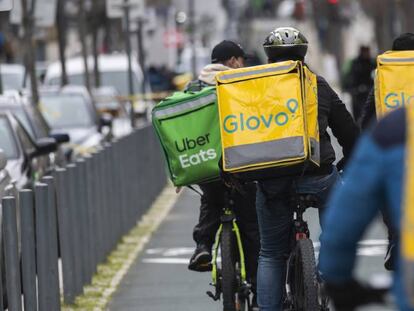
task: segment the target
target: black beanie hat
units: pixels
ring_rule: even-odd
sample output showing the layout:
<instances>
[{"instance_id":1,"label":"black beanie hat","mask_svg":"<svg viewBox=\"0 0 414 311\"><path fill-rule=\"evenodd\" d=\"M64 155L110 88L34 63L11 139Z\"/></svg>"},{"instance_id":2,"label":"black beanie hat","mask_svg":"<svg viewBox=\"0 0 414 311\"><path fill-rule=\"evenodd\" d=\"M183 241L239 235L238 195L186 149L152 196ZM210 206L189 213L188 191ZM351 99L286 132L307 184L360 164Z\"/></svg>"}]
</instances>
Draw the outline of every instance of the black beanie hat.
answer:
<instances>
[{"instance_id":1,"label":"black beanie hat","mask_svg":"<svg viewBox=\"0 0 414 311\"><path fill-rule=\"evenodd\" d=\"M414 50L414 34L412 33L404 33L395 39L393 42L392 50L396 51L413 50Z\"/></svg>"}]
</instances>

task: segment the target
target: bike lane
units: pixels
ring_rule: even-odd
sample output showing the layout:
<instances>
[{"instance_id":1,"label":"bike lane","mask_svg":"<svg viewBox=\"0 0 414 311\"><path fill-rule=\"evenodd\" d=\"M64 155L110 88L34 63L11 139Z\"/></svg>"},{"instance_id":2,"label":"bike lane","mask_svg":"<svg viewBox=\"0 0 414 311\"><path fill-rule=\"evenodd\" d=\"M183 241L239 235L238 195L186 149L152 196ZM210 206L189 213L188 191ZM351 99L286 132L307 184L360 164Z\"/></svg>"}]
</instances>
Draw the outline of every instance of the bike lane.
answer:
<instances>
[{"instance_id":1,"label":"bike lane","mask_svg":"<svg viewBox=\"0 0 414 311\"><path fill-rule=\"evenodd\" d=\"M192 239L192 230L198 218L199 204L199 196L193 191L185 190L175 205L131 267L115 293L107 309L115 311L132 310L159 311L191 311L195 310L204 311L222 310L220 301L215 302L206 295L206 291L214 289L209 285L211 279L210 273L200 273L189 271L187 267L189 259L194 249L194 243ZM367 233L358 250L358 263L357 273L358 277L367 280L375 278L384 278L387 274L383 268L383 259L386 247L385 232L379 218ZM306 212L305 217L308 221L316 253L318 253L319 247L318 237L320 231L316 210L312 209ZM373 306L374 307L359 309L382 311L396 309Z\"/></svg>"}]
</instances>

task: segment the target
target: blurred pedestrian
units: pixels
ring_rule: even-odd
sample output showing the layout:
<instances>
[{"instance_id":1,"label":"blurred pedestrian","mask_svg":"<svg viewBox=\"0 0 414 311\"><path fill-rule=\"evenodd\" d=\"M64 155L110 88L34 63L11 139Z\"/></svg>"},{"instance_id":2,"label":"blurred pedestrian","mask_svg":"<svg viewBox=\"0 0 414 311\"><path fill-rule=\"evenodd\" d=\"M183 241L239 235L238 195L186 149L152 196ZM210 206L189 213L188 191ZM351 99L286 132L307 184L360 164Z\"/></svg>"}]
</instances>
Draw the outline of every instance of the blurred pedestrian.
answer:
<instances>
[{"instance_id":1,"label":"blurred pedestrian","mask_svg":"<svg viewBox=\"0 0 414 311\"><path fill-rule=\"evenodd\" d=\"M350 67L350 70L345 79L345 90L351 93L352 99L352 105L354 120L359 123L361 116L362 109L367 99L369 93L373 86L374 81L373 78L373 73L376 67L375 60L371 57L370 46L360 46L359 53L358 57L353 60Z\"/></svg>"},{"instance_id":2,"label":"blurred pedestrian","mask_svg":"<svg viewBox=\"0 0 414 311\"><path fill-rule=\"evenodd\" d=\"M391 229L396 232L400 233L402 224L408 220L404 208L413 212L414 206L412 199L414 192L411 182L409 187L405 182L414 181L414 164L407 154L407 145L410 144L410 150L414 150L414 114L403 108L395 111L383 118L372 131L364 135L358 145L345 173L343 186L337 188L331 199L324 219L319 262L319 268L326 285L327 290L331 297L337 310L353 310L354 304L366 302L372 299L381 299L382 295L381 291L374 292L366 286L353 279L353 270L355 261L357 244L367 227L380 211L388 215ZM395 238L395 250L394 292L399 310L414 311L414 291L408 292L407 284L414 286L414 255L412 251L408 269L404 270L402 266L403 255L400 251L402 244L401 234L397 234ZM411 227L411 242L414 235ZM412 152L408 155L413 156Z\"/></svg>"}]
</instances>

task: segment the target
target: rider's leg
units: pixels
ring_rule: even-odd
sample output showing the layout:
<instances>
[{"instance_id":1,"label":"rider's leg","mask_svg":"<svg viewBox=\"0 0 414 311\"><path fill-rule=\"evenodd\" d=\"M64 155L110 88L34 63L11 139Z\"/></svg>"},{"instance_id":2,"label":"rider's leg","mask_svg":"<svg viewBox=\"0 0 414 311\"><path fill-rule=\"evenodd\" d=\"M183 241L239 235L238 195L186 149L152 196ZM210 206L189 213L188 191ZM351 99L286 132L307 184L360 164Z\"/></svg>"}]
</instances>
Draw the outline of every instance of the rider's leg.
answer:
<instances>
[{"instance_id":1,"label":"rider's leg","mask_svg":"<svg viewBox=\"0 0 414 311\"><path fill-rule=\"evenodd\" d=\"M196 249L190 260L189 269L197 271L204 271L209 270L208 264L211 260L211 248L214 242L216 233L218 229L220 222L221 209L224 203L224 196L225 188L222 182L212 182L199 185L203 193L201 200L199 220L198 224L194 227L193 234L193 238L197 245Z\"/></svg>"},{"instance_id":2,"label":"rider's leg","mask_svg":"<svg viewBox=\"0 0 414 311\"><path fill-rule=\"evenodd\" d=\"M240 229L245 257L246 264L247 276L252 286L253 293L256 293L258 256L259 256L260 244L260 239L255 206L256 200L256 186L253 182L244 186L245 194L237 194L235 201L235 211L238 225Z\"/></svg>"},{"instance_id":3,"label":"rider's leg","mask_svg":"<svg viewBox=\"0 0 414 311\"><path fill-rule=\"evenodd\" d=\"M308 175L295 179L295 189L297 193L313 194L318 197L319 209L319 217L320 223L322 226L323 213L327 200L332 189L340 180L339 174L335 166L333 166L332 170L329 174L321 175Z\"/></svg>"},{"instance_id":4,"label":"rider's leg","mask_svg":"<svg viewBox=\"0 0 414 311\"><path fill-rule=\"evenodd\" d=\"M284 280L286 271L286 260L290 250L290 236L293 214L289 195L292 189L292 179L281 179L260 182L258 185L256 206L260 235L261 246L259 260L257 286L258 302L261 311L277 311L282 310L282 304Z\"/></svg>"}]
</instances>

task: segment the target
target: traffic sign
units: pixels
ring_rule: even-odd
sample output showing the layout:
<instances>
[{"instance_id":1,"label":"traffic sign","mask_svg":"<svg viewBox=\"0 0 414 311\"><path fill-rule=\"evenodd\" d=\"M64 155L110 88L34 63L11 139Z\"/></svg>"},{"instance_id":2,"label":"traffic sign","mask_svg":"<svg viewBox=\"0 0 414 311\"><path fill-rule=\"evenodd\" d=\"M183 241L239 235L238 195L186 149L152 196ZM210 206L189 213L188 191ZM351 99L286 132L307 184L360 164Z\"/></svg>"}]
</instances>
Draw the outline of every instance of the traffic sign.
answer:
<instances>
[{"instance_id":1,"label":"traffic sign","mask_svg":"<svg viewBox=\"0 0 414 311\"><path fill-rule=\"evenodd\" d=\"M0 0L0 11L10 11L13 7L13 1L11 0Z\"/></svg>"},{"instance_id":2,"label":"traffic sign","mask_svg":"<svg viewBox=\"0 0 414 311\"><path fill-rule=\"evenodd\" d=\"M130 19L137 19L144 16L144 11L145 5L144 0L106 0L106 6L107 16L110 18L122 18L124 15L124 10L125 6L129 8Z\"/></svg>"},{"instance_id":3,"label":"traffic sign","mask_svg":"<svg viewBox=\"0 0 414 311\"><path fill-rule=\"evenodd\" d=\"M57 0L36 0L35 5L36 3L35 12L35 25L41 27L50 27L54 25L55 21L57 5ZM13 24L22 24L22 13L21 4L20 0L15 1L14 7L11 11L10 16L10 22Z\"/></svg>"},{"instance_id":4,"label":"traffic sign","mask_svg":"<svg viewBox=\"0 0 414 311\"><path fill-rule=\"evenodd\" d=\"M165 47L168 48L176 48L181 47L184 43L184 37L183 33L177 30L173 29L174 30L168 30L164 32L163 37L163 42Z\"/></svg>"}]
</instances>

